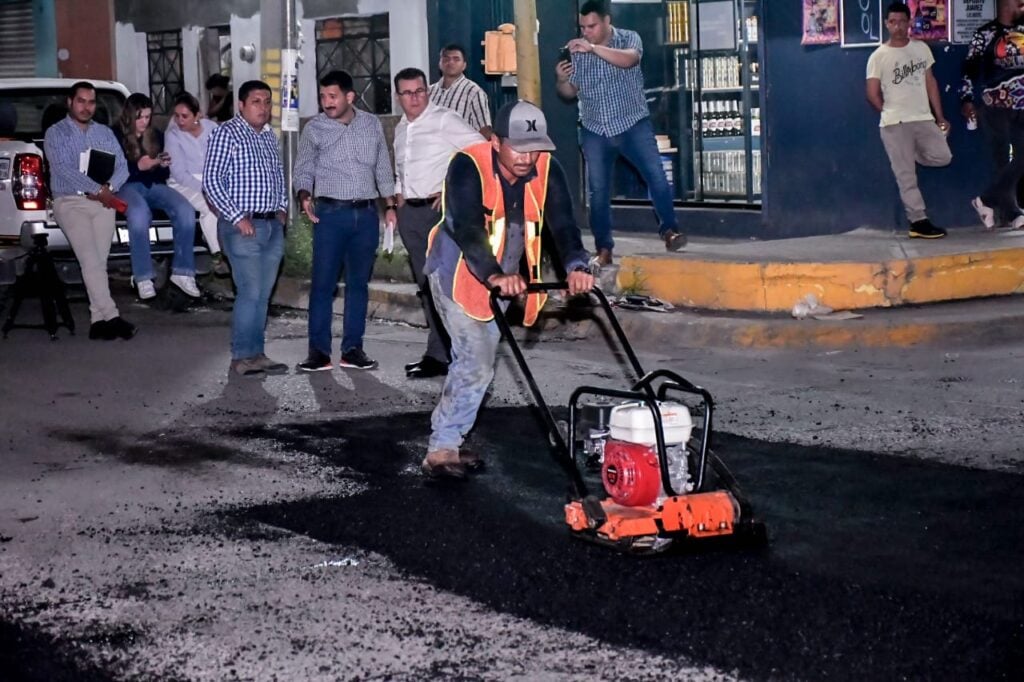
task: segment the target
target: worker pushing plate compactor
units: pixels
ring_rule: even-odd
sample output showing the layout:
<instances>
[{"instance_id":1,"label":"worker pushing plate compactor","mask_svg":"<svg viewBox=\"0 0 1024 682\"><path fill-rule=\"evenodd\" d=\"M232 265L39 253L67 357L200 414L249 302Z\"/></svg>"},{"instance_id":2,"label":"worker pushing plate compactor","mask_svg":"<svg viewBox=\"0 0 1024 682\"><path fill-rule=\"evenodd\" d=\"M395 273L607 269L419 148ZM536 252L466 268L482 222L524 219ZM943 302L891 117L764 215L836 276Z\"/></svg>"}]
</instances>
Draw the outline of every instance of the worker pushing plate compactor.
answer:
<instances>
[{"instance_id":1,"label":"worker pushing plate compactor","mask_svg":"<svg viewBox=\"0 0 1024 682\"><path fill-rule=\"evenodd\" d=\"M537 385L500 306L497 288L491 292L491 306L497 323L525 377L548 428L554 458L566 472L571 484L570 499L565 507L565 521L574 536L627 552L641 554L662 552L680 540L699 541L738 536L764 542L765 525L755 518L734 477L711 449L713 400L710 394L672 371L660 369L645 373L604 293L596 288L591 293L598 300L638 380L627 390L580 386L570 395L567 422L557 422ZM602 499L590 493L580 467L598 471L606 496ZM568 288L564 283L530 283L527 295ZM692 414L700 415L700 424L695 427Z\"/></svg>"}]
</instances>

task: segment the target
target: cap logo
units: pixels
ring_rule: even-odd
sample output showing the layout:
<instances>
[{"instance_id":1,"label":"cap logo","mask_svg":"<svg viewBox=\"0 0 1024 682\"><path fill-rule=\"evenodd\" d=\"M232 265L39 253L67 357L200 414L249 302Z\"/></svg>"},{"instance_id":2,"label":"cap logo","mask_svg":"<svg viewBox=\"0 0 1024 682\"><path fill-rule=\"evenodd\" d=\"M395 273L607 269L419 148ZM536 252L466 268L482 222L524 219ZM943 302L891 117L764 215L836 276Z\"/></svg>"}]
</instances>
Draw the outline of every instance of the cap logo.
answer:
<instances>
[{"instance_id":1,"label":"cap logo","mask_svg":"<svg viewBox=\"0 0 1024 682\"><path fill-rule=\"evenodd\" d=\"M537 128L536 119L529 119L525 121L527 127L525 132L536 132Z\"/></svg>"}]
</instances>

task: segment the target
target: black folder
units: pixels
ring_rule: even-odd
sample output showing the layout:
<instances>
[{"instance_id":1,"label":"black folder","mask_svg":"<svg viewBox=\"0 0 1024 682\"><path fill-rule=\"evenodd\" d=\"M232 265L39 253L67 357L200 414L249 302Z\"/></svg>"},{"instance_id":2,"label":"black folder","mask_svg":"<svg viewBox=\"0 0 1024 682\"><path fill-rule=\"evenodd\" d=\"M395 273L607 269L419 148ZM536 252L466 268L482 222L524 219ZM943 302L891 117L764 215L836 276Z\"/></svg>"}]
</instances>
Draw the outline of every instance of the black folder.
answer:
<instances>
[{"instance_id":1,"label":"black folder","mask_svg":"<svg viewBox=\"0 0 1024 682\"><path fill-rule=\"evenodd\" d=\"M84 154L86 157L82 162L80 169L92 180L102 185L108 182L114 174L115 162L115 155L108 152L96 149L89 149Z\"/></svg>"}]
</instances>

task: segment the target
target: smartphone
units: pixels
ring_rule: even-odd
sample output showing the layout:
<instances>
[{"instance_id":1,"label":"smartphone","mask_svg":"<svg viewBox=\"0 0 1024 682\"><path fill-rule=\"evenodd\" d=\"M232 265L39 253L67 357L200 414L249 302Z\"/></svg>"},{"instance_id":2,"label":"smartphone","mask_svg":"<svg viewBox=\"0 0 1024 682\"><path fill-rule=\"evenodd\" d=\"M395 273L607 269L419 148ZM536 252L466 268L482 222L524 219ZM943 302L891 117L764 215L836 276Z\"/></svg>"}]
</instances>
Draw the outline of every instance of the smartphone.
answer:
<instances>
[{"instance_id":1,"label":"smartphone","mask_svg":"<svg viewBox=\"0 0 1024 682\"><path fill-rule=\"evenodd\" d=\"M565 46L560 49L559 55L559 62L566 61L571 62L571 54L569 48Z\"/></svg>"}]
</instances>

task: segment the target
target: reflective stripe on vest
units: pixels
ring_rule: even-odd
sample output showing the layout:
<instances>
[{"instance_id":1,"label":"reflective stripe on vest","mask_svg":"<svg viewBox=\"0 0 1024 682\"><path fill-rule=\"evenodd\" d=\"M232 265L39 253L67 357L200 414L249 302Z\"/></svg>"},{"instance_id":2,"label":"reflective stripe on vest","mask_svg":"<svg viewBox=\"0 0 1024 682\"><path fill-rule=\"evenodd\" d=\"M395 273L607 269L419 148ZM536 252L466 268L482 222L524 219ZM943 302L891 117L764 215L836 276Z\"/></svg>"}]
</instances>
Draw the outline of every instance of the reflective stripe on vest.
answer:
<instances>
[{"instance_id":1,"label":"reflective stripe on vest","mask_svg":"<svg viewBox=\"0 0 1024 682\"><path fill-rule=\"evenodd\" d=\"M492 253L500 264L505 244L506 219L502 189L493 164L493 147L489 141L472 145L459 152L468 156L473 160L480 176L485 213L484 220ZM551 154L543 151L538 158L536 166L537 175L524 188L524 254L527 259L529 282L541 282L541 236L543 228L543 208L546 197ZM452 298L468 316L479 321L493 320L489 297L489 288L472 274L460 253L453 277ZM547 299L547 293L528 294L525 306L523 323L527 326L534 324L540 311ZM428 245L428 250L435 234L445 219L442 214L441 221L432 229Z\"/></svg>"}]
</instances>

